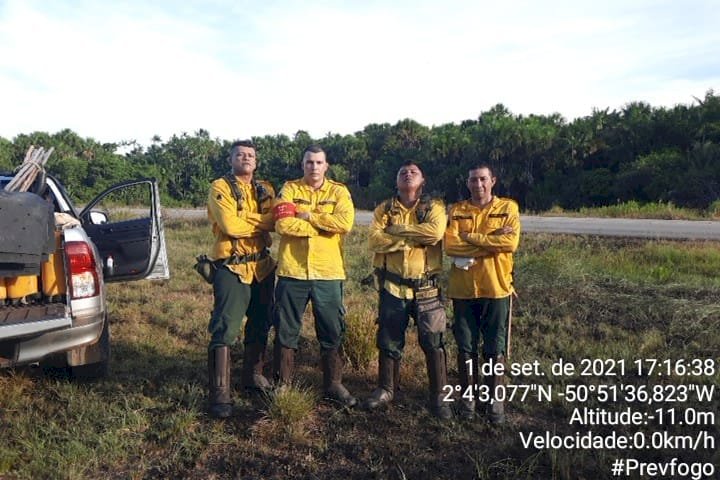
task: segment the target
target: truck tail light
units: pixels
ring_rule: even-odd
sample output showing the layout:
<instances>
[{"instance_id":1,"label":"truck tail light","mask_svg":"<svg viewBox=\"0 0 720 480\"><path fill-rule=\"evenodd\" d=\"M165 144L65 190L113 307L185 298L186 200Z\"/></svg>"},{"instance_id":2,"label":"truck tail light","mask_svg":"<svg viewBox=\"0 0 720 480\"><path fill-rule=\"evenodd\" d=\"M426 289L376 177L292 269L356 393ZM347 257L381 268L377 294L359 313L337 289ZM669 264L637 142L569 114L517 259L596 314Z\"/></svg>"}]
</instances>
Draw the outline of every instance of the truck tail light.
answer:
<instances>
[{"instance_id":1,"label":"truck tail light","mask_svg":"<svg viewBox=\"0 0 720 480\"><path fill-rule=\"evenodd\" d=\"M71 298L85 298L94 296L99 293L99 283L96 262L93 250L90 245L82 241L69 241L65 243L65 253L69 270L69 287Z\"/></svg>"}]
</instances>

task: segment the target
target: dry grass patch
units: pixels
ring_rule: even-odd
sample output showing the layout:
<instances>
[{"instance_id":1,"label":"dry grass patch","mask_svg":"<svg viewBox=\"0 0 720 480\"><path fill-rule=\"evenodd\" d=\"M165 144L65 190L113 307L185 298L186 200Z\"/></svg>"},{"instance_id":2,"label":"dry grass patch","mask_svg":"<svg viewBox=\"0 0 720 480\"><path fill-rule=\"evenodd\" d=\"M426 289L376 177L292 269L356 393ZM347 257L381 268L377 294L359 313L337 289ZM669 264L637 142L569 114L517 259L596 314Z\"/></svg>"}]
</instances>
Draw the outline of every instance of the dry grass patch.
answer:
<instances>
[{"instance_id":1,"label":"dry grass patch","mask_svg":"<svg viewBox=\"0 0 720 480\"><path fill-rule=\"evenodd\" d=\"M345 301L347 312L345 319L346 323L345 339L343 345L343 352L347 365L357 370L365 370L376 359L378 354L376 345L377 317L377 306L369 303L367 298L356 294L347 297Z\"/></svg>"},{"instance_id":2,"label":"dry grass patch","mask_svg":"<svg viewBox=\"0 0 720 480\"><path fill-rule=\"evenodd\" d=\"M266 441L270 441L274 444L280 444L285 441L289 441L294 444L310 444L312 430L317 421L315 411L318 401L318 397L316 389L296 383L289 385L284 385L276 388L263 397L263 416L253 427L253 434Z\"/></svg>"}]
</instances>

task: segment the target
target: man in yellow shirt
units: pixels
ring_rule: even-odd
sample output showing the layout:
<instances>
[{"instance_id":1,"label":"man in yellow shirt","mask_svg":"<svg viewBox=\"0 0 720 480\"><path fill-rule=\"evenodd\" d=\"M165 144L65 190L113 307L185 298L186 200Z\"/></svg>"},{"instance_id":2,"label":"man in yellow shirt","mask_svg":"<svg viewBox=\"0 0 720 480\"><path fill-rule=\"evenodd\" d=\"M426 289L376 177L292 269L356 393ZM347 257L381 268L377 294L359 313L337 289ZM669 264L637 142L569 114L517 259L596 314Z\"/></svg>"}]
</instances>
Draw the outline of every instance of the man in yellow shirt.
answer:
<instances>
[{"instance_id":1,"label":"man in yellow shirt","mask_svg":"<svg viewBox=\"0 0 720 480\"><path fill-rule=\"evenodd\" d=\"M497 398L496 391L504 386L505 356L508 350L507 338L513 290L513 255L519 244L520 229L519 208L513 200L494 196L492 190L496 182L496 178L490 166L483 164L470 168L467 183L472 198L453 205L449 213L449 224L445 234L445 253L453 259L449 277L449 296L453 299L454 319L453 331L458 347L458 369L463 393L474 391L479 368L477 356L480 333L483 338L483 367L485 391L480 391L481 396L489 399L485 406L491 422L501 424L504 420L504 403ZM475 401L467 399L472 395L464 395L460 403L462 416L467 419L474 417Z\"/></svg>"},{"instance_id":2,"label":"man in yellow shirt","mask_svg":"<svg viewBox=\"0 0 720 480\"><path fill-rule=\"evenodd\" d=\"M271 239L269 233L273 228L272 207L274 188L267 182L255 180L254 174L257 164L255 146L249 141L239 141L232 144L230 156L231 173L213 181L209 192L207 208L215 240L212 255L218 268L213 281L214 306L209 326L211 337L208 350L210 415L224 419L232 414L230 359L230 345L234 344L242 326L243 318L247 316L244 331L244 356L241 382L244 388L265 390L272 386L262 374L265 357L265 350L271 318L275 261L268 255Z\"/></svg>"},{"instance_id":3,"label":"man in yellow shirt","mask_svg":"<svg viewBox=\"0 0 720 480\"><path fill-rule=\"evenodd\" d=\"M324 396L351 408L358 402L342 384L342 359L340 355L345 329L343 298L343 283L345 276L343 253L344 236L351 230L354 222L354 209L350 193L344 185L324 177L328 167L325 151L313 144L303 152L303 178L285 183L278 196L274 210L277 232L280 236L274 321L276 336L274 360L276 377L281 384L290 383L304 311L311 299L316 331L321 350Z\"/></svg>"},{"instance_id":4,"label":"man in yellow shirt","mask_svg":"<svg viewBox=\"0 0 720 480\"><path fill-rule=\"evenodd\" d=\"M430 395L430 407L433 414L442 419L452 418L451 408L443 401L442 388L447 383L446 360L443 339L446 320L444 310L439 300L436 278L442 269L442 253L441 242L447 223L444 204L439 200L432 200L422 192L425 181L422 171L416 163L408 161L401 166L396 177L398 195L383 202L375 209L369 236L369 248L374 254L373 264L380 282L379 315L378 321L377 344L379 351L379 374L378 387L365 402L365 407L372 410L386 405L392 401L399 382L399 369L405 342L405 335L411 315L418 326L419 343L426 356ZM430 301L434 305L434 318L431 322L419 310Z\"/></svg>"}]
</instances>

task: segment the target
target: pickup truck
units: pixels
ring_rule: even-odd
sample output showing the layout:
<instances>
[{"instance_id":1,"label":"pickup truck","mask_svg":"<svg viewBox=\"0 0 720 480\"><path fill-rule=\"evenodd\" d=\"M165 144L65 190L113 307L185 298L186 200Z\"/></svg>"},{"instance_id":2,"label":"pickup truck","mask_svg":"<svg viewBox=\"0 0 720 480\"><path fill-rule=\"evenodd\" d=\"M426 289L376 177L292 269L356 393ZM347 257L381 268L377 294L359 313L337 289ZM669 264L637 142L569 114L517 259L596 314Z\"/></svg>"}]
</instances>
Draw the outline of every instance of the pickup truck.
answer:
<instances>
[{"instance_id":1,"label":"pickup truck","mask_svg":"<svg viewBox=\"0 0 720 480\"><path fill-rule=\"evenodd\" d=\"M157 183L154 179L140 179L115 185L100 194L80 211L72 204L66 191L55 177L47 175L37 193L0 192L0 368L38 363L67 369L73 377L100 377L107 374L110 355L110 334L106 301L106 283L144 279L169 279L169 272ZM18 290L21 280L28 279L36 286L27 291ZM12 178L12 174L0 174L0 191ZM130 201L134 209L117 209ZM119 212L118 219L110 219Z\"/></svg>"}]
</instances>

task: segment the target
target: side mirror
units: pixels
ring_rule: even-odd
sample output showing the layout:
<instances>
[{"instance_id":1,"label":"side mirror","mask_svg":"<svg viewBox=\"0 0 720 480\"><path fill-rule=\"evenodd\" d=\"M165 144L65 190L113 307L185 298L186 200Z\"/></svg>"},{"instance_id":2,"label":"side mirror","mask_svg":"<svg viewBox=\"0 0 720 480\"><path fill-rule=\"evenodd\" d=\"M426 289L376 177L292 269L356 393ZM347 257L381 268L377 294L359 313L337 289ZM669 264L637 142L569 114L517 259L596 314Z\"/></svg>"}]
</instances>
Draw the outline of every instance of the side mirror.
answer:
<instances>
[{"instance_id":1,"label":"side mirror","mask_svg":"<svg viewBox=\"0 0 720 480\"><path fill-rule=\"evenodd\" d=\"M104 224L108 222L108 215L104 212L94 210L89 213L89 217L90 221L93 225L100 225Z\"/></svg>"}]
</instances>

